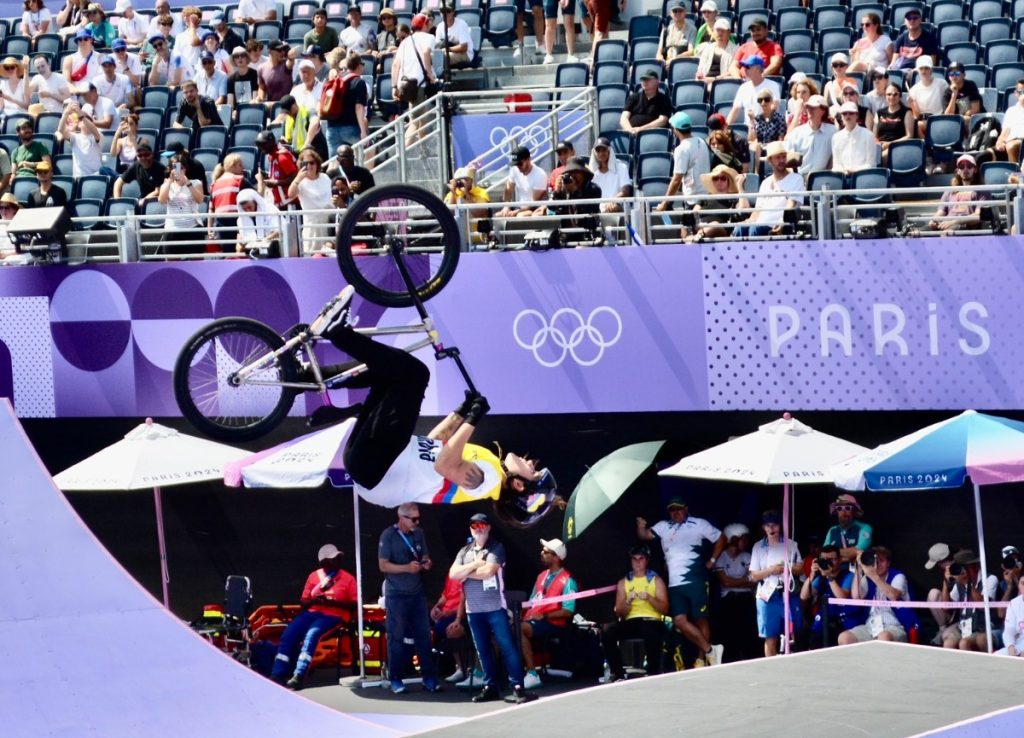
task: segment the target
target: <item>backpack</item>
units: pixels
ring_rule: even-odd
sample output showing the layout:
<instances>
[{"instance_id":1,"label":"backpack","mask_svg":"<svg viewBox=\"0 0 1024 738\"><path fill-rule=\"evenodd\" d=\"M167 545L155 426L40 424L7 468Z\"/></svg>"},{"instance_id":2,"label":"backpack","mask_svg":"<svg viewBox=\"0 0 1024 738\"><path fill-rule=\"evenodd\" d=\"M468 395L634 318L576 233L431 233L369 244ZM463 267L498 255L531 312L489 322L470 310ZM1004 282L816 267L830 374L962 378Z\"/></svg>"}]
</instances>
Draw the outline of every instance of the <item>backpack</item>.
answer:
<instances>
[{"instance_id":1,"label":"backpack","mask_svg":"<svg viewBox=\"0 0 1024 738\"><path fill-rule=\"evenodd\" d=\"M320 102L320 117L327 120L339 118L342 114L344 108L345 98L353 80L361 79L360 75L350 72L326 81L322 90Z\"/></svg>"}]
</instances>

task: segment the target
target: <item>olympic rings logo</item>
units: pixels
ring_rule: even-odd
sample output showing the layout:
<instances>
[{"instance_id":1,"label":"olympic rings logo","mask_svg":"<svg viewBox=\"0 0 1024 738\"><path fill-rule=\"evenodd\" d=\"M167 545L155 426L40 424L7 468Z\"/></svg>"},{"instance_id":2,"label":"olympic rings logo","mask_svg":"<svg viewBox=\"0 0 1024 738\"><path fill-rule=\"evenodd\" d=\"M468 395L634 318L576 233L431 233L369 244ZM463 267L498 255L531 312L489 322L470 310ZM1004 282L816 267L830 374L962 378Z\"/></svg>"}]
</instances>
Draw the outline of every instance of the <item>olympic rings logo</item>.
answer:
<instances>
[{"instance_id":1,"label":"olympic rings logo","mask_svg":"<svg viewBox=\"0 0 1024 738\"><path fill-rule=\"evenodd\" d=\"M592 310L585 321L580 311L567 307L558 309L548 321L542 313L533 309L525 309L519 312L513 322L512 330L515 341L522 348L532 352L539 365L549 368L558 367L570 356L580 367L593 366L602 359L606 350L618 342L622 334L622 319L612 307L600 306ZM524 323L527 319L535 321L537 326L531 337L524 338ZM595 347L596 351L578 351L585 343L589 346ZM545 353L541 350L550 343L555 348ZM606 335L602 327L612 328L611 335Z\"/></svg>"},{"instance_id":2,"label":"olympic rings logo","mask_svg":"<svg viewBox=\"0 0 1024 738\"><path fill-rule=\"evenodd\" d=\"M502 126L496 126L491 129L489 138L492 148L501 146L501 156L507 156L511 154L512 150L518 146L525 146L534 151L550 140L550 132L542 125L537 122L526 127L520 126L514 126L508 129Z\"/></svg>"}]
</instances>

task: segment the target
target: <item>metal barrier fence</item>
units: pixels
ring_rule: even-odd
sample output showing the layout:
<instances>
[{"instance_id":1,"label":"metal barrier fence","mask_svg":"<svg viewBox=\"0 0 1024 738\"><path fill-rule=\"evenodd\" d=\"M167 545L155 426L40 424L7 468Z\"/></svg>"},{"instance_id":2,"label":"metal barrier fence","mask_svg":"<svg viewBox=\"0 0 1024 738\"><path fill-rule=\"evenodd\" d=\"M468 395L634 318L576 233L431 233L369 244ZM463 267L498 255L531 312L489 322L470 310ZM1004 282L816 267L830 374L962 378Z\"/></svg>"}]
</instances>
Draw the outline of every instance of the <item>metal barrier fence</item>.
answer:
<instances>
[{"instance_id":1,"label":"metal barrier fence","mask_svg":"<svg viewBox=\"0 0 1024 738\"><path fill-rule=\"evenodd\" d=\"M732 231L757 210L758 194L701 196L699 210L691 198L638 197L623 199L457 204L450 205L459 227L464 250L508 250L570 246L632 246L739 240ZM942 195L953 192L948 188L802 192L786 195L804 203L768 233L742 239L813 240L873 237L938 237L952 232L942 226L957 223L956 235L989 235L1019 232L1024 215L1024 185L958 188L965 200L953 204L965 207L981 205L981 215L939 214ZM249 256L249 247L239 249L235 219L240 215L197 213L195 228L165 227L165 215L135 215L71 219L75 229L67 235L70 263L240 258ZM293 258L334 254L336 225L344 210L276 212L264 226L257 255ZM504 208L532 210L530 214L506 218ZM276 242L275 253L268 253L271 241ZM589 207L598 212L578 212Z\"/></svg>"}]
</instances>

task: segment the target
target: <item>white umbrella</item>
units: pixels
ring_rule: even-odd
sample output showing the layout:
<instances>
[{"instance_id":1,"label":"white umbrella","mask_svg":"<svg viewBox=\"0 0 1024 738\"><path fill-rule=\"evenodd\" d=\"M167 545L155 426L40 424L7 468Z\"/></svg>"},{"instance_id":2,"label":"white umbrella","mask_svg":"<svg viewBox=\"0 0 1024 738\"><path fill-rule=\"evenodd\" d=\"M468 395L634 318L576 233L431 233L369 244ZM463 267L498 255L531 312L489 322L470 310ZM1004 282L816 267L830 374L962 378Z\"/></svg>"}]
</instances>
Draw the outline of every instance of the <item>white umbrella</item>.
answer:
<instances>
[{"instance_id":1,"label":"white umbrella","mask_svg":"<svg viewBox=\"0 0 1024 738\"><path fill-rule=\"evenodd\" d=\"M56 475L53 480L62 491L111 491L152 489L155 503L164 605L169 608L169 580L162 512L161 487L223 479L223 468L227 463L247 457L249 452L182 433L148 419L117 442Z\"/></svg>"},{"instance_id":2,"label":"white umbrella","mask_svg":"<svg viewBox=\"0 0 1024 738\"><path fill-rule=\"evenodd\" d=\"M761 426L755 431L684 458L674 465L660 472L660 475L754 483L765 485L783 484L784 488L783 509L783 534L788 546L790 538L789 524L790 486L796 484L831 483L832 477L828 467L868 450L863 447L840 438L819 432L785 413L782 418ZM786 593L784 601L787 630L790 619L788 595L791 575L787 550L784 579ZM789 651L788 632L783 644L785 652Z\"/></svg>"}]
</instances>

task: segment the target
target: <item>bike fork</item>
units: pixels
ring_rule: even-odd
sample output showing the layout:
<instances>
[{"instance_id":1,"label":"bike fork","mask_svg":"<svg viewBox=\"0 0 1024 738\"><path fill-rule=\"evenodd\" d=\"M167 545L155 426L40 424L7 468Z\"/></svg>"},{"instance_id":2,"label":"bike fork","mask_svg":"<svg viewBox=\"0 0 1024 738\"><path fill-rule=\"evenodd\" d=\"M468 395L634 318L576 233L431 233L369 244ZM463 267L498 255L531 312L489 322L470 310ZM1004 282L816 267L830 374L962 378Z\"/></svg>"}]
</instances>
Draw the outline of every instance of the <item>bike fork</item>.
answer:
<instances>
[{"instance_id":1,"label":"bike fork","mask_svg":"<svg viewBox=\"0 0 1024 738\"><path fill-rule=\"evenodd\" d=\"M439 335L434 327L433 322L421 300L403 259L399 255L392 251L396 266L423 324L435 352L435 359L449 358L453 359L470 392L475 394L479 394L461 358L458 347L446 347L441 343Z\"/></svg>"}]
</instances>

